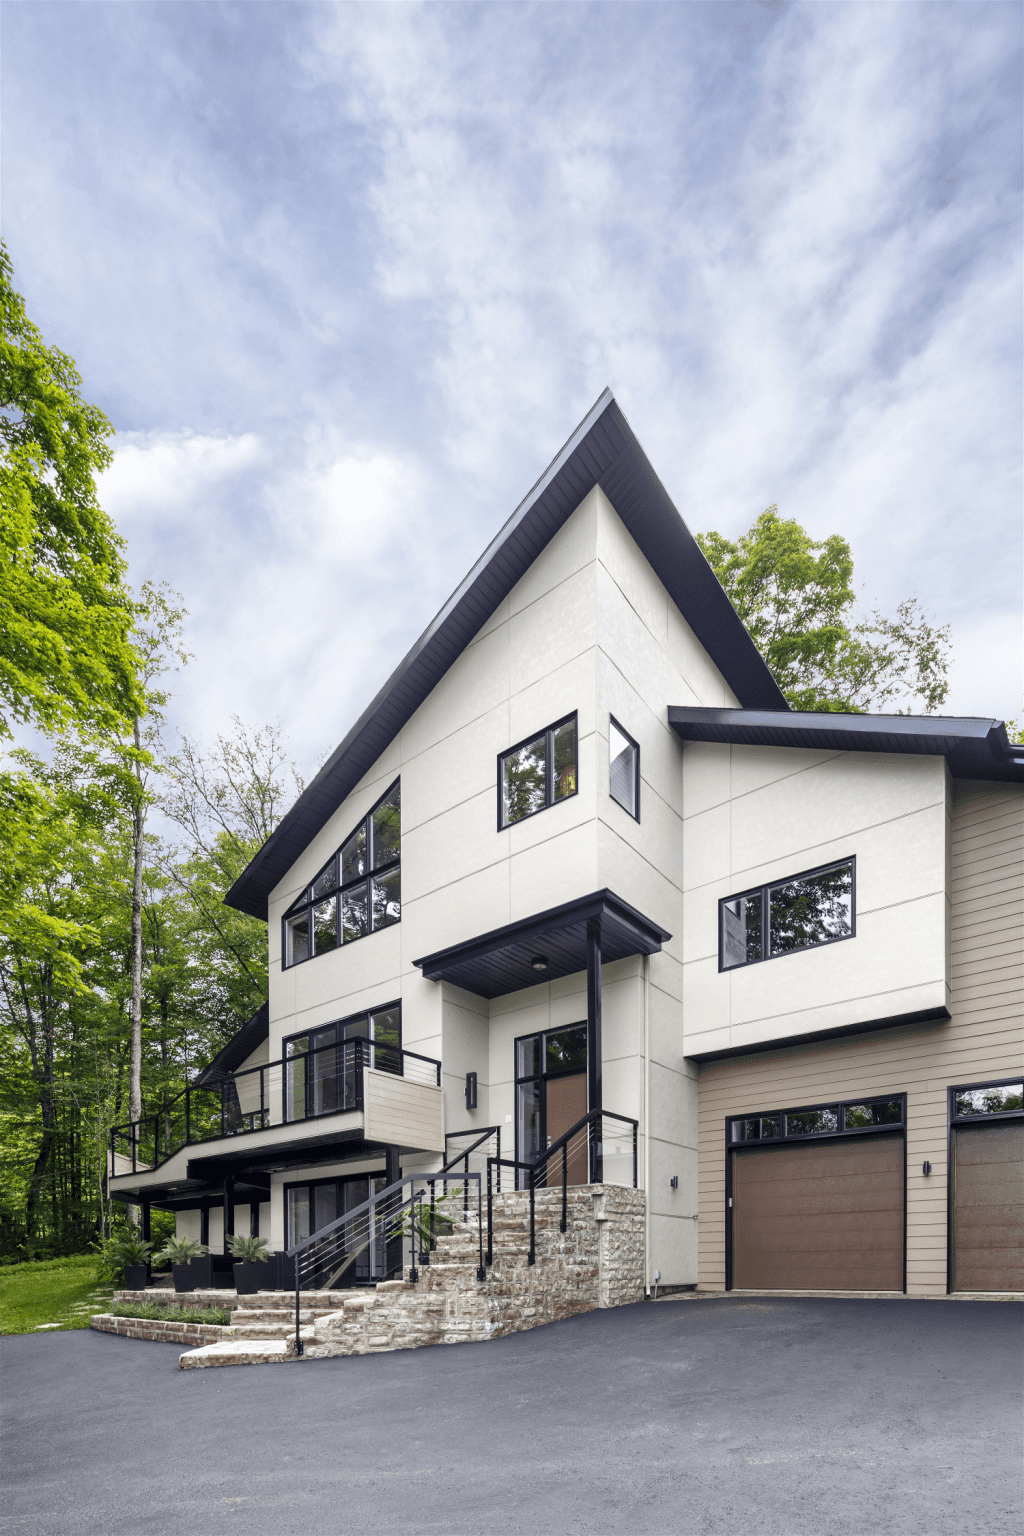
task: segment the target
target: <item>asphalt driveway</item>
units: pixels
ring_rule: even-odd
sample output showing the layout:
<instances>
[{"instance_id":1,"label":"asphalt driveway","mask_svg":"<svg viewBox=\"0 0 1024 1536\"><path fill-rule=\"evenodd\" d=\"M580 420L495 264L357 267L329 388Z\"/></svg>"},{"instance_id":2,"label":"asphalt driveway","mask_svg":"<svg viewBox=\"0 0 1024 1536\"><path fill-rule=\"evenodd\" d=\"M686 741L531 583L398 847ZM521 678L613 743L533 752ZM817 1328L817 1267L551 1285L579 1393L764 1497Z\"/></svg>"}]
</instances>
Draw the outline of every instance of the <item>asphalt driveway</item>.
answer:
<instances>
[{"instance_id":1,"label":"asphalt driveway","mask_svg":"<svg viewBox=\"0 0 1024 1536\"><path fill-rule=\"evenodd\" d=\"M81 1332L20 1336L2 1341L4 1530L23 1536L186 1536L243 1530L297 1536L393 1532L509 1536L513 1533L702 1536L954 1536L1020 1536L1022 1490L1022 1304L740 1299L654 1303L594 1314L490 1343L286 1365L178 1372L178 1347Z\"/></svg>"}]
</instances>

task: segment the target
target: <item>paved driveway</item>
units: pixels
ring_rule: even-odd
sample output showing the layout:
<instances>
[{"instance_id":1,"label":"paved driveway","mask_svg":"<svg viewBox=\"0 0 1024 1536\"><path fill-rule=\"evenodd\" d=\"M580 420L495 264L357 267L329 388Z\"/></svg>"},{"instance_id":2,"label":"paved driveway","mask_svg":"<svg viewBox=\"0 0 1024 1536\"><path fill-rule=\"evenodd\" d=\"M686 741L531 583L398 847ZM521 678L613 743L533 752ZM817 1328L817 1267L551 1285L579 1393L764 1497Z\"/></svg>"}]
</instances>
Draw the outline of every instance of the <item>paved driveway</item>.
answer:
<instances>
[{"instance_id":1,"label":"paved driveway","mask_svg":"<svg viewBox=\"0 0 1024 1536\"><path fill-rule=\"evenodd\" d=\"M648 1304L593 1314L491 1343L289 1365L178 1372L178 1347L78 1332L23 1336L2 1341L4 1501L0 1529L23 1536L186 1536L233 1531L312 1536L389 1532L454 1536L682 1533L704 1536L954 1536L1019 1536L1021 1525L1021 1304L738 1299Z\"/></svg>"}]
</instances>

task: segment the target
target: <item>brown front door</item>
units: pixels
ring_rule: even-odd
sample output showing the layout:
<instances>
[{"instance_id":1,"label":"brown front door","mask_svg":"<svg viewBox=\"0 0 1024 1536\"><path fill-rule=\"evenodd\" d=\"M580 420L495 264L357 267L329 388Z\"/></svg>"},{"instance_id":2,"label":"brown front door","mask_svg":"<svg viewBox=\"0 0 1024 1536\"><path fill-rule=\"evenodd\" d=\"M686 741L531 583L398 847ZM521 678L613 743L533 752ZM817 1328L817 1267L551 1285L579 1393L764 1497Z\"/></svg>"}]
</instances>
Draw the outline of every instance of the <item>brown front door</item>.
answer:
<instances>
[{"instance_id":1,"label":"brown front door","mask_svg":"<svg viewBox=\"0 0 1024 1536\"><path fill-rule=\"evenodd\" d=\"M546 1138L549 1147L587 1114L587 1080L585 1072L577 1075L546 1079ZM574 1185L587 1183L588 1159L587 1127L585 1127L568 1143L567 1182ZM548 1164L548 1185L560 1185L562 1180L562 1158L557 1153Z\"/></svg>"},{"instance_id":2,"label":"brown front door","mask_svg":"<svg viewBox=\"0 0 1024 1536\"><path fill-rule=\"evenodd\" d=\"M867 1290L902 1291L904 1242L904 1151L902 1135L884 1135L787 1147L752 1149L732 1153L733 1287L746 1289Z\"/></svg>"},{"instance_id":3,"label":"brown front door","mask_svg":"<svg viewBox=\"0 0 1024 1536\"><path fill-rule=\"evenodd\" d=\"M954 1136L953 1249L954 1259L953 1285L957 1291L1024 1291L1024 1124L1019 1123L955 1128Z\"/></svg>"}]
</instances>

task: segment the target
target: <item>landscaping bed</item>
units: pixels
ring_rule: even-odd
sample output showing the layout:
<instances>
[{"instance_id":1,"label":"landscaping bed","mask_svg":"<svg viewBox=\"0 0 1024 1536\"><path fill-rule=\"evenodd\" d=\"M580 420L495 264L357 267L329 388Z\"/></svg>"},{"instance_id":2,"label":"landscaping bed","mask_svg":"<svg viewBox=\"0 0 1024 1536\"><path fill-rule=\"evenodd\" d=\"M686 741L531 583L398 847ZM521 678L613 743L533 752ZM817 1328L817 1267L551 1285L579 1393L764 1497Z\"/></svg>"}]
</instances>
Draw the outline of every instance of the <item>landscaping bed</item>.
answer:
<instances>
[{"instance_id":1,"label":"landscaping bed","mask_svg":"<svg viewBox=\"0 0 1024 1536\"><path fill-rule=\"evenodd\" d=\"M235 1331L229 1326L190 1321L185 1316L156 1318L122 1316L111 1313L99 1313L92 1316L89 1321L90 1328L128 1338L177 1343L195 1346L216 1343L233 1337ZM184 1314L185 1308L166 1309Z\"/></svg>"}]
</instances>

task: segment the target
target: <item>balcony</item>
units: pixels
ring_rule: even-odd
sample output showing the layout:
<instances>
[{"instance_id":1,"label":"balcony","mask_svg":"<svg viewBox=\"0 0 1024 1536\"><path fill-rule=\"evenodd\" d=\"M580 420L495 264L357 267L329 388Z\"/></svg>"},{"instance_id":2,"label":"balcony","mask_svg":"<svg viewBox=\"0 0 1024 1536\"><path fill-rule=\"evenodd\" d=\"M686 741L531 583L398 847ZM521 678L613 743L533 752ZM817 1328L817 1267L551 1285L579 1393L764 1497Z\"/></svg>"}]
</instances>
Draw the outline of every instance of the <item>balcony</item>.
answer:
<instances>
[{"instance_id":1,"label":"balcony","mask_svg":"<svg viewBox=\"0 0 1024 1536\"><path fill-rule=\"evenodd\" d=\"M358 1037L249 1069L221 1074L218 1078L189 1086L164 1108L110 1129L108 1172L112 1193L190 1183L196 1179L195 1165L215 1158L237 1163L314 1150L335 1142L361 1142L444 1152L444 1125L440 1062L407 1050Z\"/></svg>"}]
</instances>

